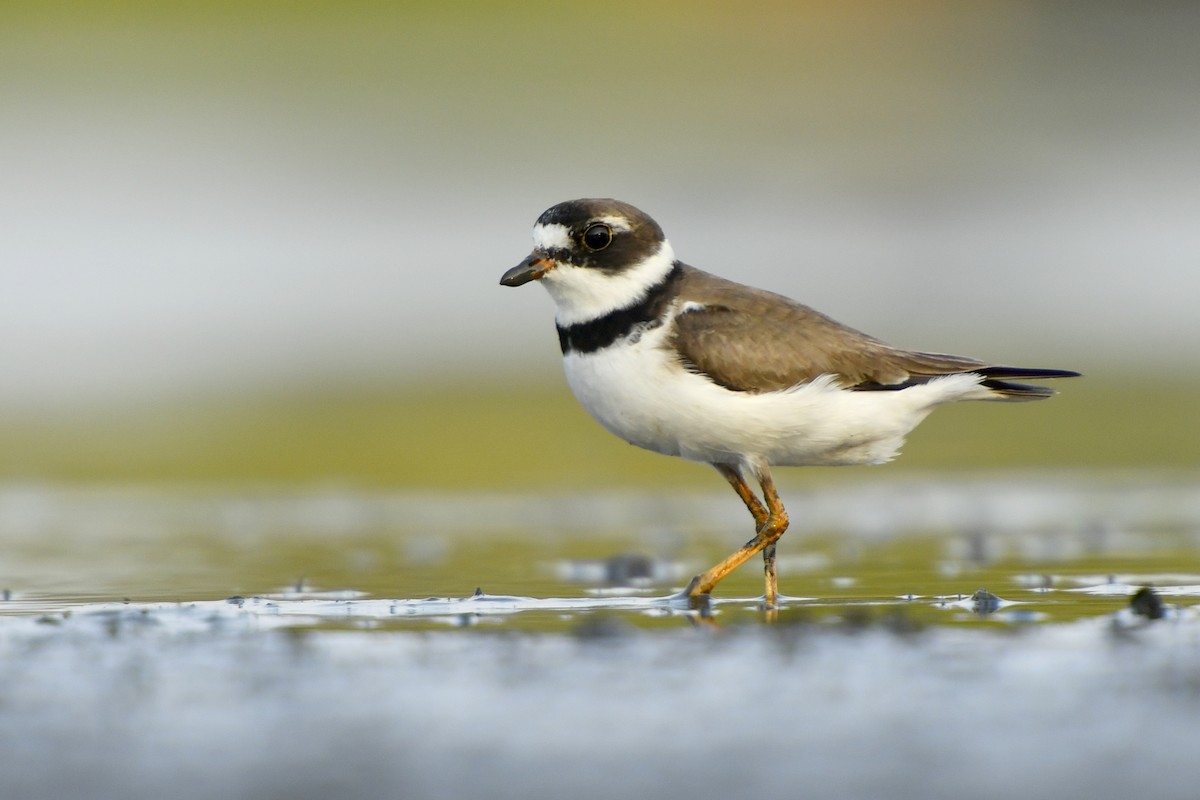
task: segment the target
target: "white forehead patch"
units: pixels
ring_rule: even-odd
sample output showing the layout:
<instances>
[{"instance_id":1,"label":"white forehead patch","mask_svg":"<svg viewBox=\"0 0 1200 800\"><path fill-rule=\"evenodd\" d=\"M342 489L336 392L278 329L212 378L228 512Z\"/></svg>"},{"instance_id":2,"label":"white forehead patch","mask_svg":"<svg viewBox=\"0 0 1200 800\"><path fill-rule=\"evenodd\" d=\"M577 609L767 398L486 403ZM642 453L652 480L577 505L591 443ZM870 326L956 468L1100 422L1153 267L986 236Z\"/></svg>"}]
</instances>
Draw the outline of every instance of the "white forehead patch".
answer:
<instances>
[{"instance_id":1,"label":"white forehead patch","mask_svg":"<svg viewBox=\"0 0 1200 800\"><path fill-rule=\"evenodd\" d=\"M571 245L569 230L566 226L559 224L536 224L533 229L533 238L535 249L549 250L554 249L569 249Z\"/></svg>"}]
</instances>

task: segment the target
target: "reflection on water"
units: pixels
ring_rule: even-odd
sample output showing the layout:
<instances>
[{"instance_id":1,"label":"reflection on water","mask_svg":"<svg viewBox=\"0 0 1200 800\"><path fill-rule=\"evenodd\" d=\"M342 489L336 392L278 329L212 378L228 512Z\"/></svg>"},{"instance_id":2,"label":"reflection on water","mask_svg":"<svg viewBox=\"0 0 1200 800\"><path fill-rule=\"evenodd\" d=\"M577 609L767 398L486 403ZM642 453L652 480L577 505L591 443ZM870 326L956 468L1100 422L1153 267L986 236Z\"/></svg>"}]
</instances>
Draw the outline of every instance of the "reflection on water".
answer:
<instances>
[{"instance_id":1,"label":"reflection on water","mask_svg":"<svg viewBox=\"0 0 1200 800\"><path fill-rule=\"evenodd\" d=\"M48 625L74 624L79 618L150 620L168 630L189 630L234 624L259 630L282 628L342 627L399 630L428 628L422 622L461 628L487 622L519 630L526 616L543 621L538 630L553 629L544 621L557 619L568 630L587 630L596 618L634 620L672 619L718 627L725 621L738 622L762 617L762 598L689 598L680 593L657 597L600 593L594 596L542 598L488 594L479 590L466 597L433 597L414 599L375 599L354 591L315 592L291 591L250 597L234 596L222 600L171 603L26 601L11 597L0 610L3 616ZM1042 608L1057 603L1053 597L1037 602L1004 599L983 588L970 594L922 598L911 596L866 602L844 602L780 596L778 612L770 621L816 621L833 626L884 621L920 627L928 622L956 622L983 619L1014 623L1030 623L1052 619ZM1162 618L1200 620L1200 608L1191 605L1190 598L1200 598L1200 575L1190 576L1191 583L1182 586L1157 583L1159 576L1147 575L1140 585L1114 583L1085 587L1084 592L1123 599L1109 614L1116 625L1133 626Z\"/></svg>"},{"instance_id":2,"label":"reflection on water","mask_svg":"<svg viewBox=\"0 0 1200 800\"><path fill-rule=\"evenodd\" d=\"M270 597L296 601L324 620L338 615L378 617L392 626L420 625L454 603L450 617L488 617L527 629L560 629L595 609L624 614L640 624L664 609L659 601L749 536L744 510L721 494L425 495L324 488L310 491L116 488L82 489L12 484L0 490L0 587L10 594L0 607L6 613L48 613L69 604L122 600L168 602ZM1200 579L1200 483L1192 473L1005 475L973 479L913 478L795 490L796 521L780 546L781 589L789 596L782 613L837 615L844 609L895 606L926 621L947 619L929 609L973 598L974 608L999 613L1016 604L1057 622L1112 612L1141 586L1153 586L1165 597L1188 597ZM748 565L717 587L714 615L730 618L758 607L760 572ZM392 605L389 613L363 612L368 603ZM523 598L506 605L496 598Z\"/></svg>"},{"instance_id":3,"label":"reflection on water","mask_svg":"<svg viewBox=\"0 0 1200 800\"><path fill-rule=\"evenodd\" d=\"M157 604L98 603L63 614L0 616L0 796L33 800L68 797L123 798L289 797L546 798L797 796L811 797L984 798L1053 796L1191 798L1200 773L1194 754L1196 713L1200 712L1200 617L1189 607L1156 621L1129 610L1065 623L1013 626L914 625L904 616L841 613L841 621L783 614L776 626L676 624L693 618L656 599L533 600L526 598L476 596L453 600L380 601L358 598L268 598ZM575 615L570 635L520 633L505 623L516 614ZM443 632L395 630L370 623L394 618L399 610L430 614ZM976 598L936 603L947 617L973 615ZM650 611L668 615L668 629L649 630L628 621ZM499 621L463 634L444 625L456 618ZM349 614L332 627L319 620Z\"/></svg>"},{"instance_id":4,"label":"reflection on water","mask_svg":"<svg viewBox=\"0 0 1200 800\"><path fill-rule=\"evenodd\" d=\"M746 537L741 511L699 496L665 500L637 494L577 497L427 497L350 491L78 490L28 485L0 490L0 746L0 797L26 800L248 797L339 798L785 797L992 798L1056 796L1192 798L1200 773L1193 749L1200 702L1200 502L1192 475L1129 478L1078 476L846 485L811 494L780 562L784 597L774 625L763 625L760 571L744 568L703 608L675 596L687 577Z\"/></svg>"}]
</instances>

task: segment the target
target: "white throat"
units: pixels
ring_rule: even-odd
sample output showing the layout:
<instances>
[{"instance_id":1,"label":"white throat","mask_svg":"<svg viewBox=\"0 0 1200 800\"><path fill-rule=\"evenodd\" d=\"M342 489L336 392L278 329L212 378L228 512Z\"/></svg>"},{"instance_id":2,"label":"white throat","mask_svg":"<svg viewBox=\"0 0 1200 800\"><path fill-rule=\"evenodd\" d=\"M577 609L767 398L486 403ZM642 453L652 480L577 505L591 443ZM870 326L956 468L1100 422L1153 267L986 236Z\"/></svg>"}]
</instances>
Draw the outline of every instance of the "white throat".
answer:
<instances>
[{"instance_id":1,"label":"white throat","mask_svg":"<svg viewBox=\"0 0 1200 800\"><path fill-rule=\"evenodd\" d=\"M670 242L664 240L656 253L639 263L617 273L606 273L599 270L558 263L541 280L556 305L556 322L563 327L596 319L612 311L630 306L642 299L650 288L660 283L671 272L675 259Z\"/></svg>"}]
</instances>

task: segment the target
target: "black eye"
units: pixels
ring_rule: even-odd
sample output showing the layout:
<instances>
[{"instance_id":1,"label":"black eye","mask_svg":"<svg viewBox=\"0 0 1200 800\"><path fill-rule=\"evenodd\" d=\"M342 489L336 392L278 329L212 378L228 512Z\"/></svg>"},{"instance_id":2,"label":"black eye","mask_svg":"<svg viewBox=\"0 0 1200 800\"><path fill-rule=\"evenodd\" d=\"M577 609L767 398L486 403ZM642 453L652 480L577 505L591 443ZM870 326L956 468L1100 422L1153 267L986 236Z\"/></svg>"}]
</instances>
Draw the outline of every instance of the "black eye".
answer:
<instances>
[{"instance_id":1,"label":"black eye","mask_svg":"<svg viewBox=\"0 0 1200 800\"><path fill-rule=\"evenodd\" d=\"M607 247L612 242L612 230L608 225L602 224L593 224L587 228L583 235L583 243L589 250L598 251Z\"/></svg>"}]
</instances>

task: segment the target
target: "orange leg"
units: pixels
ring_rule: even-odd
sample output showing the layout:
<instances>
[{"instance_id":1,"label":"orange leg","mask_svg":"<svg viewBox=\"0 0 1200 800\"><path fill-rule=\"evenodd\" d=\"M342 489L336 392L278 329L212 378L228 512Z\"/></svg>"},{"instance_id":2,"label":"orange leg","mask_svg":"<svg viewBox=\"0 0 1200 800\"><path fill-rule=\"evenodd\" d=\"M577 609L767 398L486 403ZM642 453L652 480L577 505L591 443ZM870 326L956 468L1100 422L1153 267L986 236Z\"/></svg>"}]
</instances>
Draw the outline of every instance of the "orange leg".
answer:
<instances>
[{"instance_id":1,"label":"orange leg","mask_svg":"<svg viewBox=\"0 0 1200 800\"><path fill-rule=\"evenodd\" d=\"M771 609L777 607L778 593L778 586L776 566L776 544L772 542L763 548L764 574L765 581L764 602L766 608Z\"/></svg>"},{"instance_id":2,"label":"orange leg","mask_svg":"<svg viewBox=\"0 0 1200 800\"><path fill-rule=\"evenodd\" d=\"M768 517L768 512L743 478L740 468L725 464L713 464L715 468L732 486L754 517L757 531L763 527ZM766 607L771 608L777 604L777 581L775 551L775 546L773 542L762 549L764 564L765 590L764 594Z\"/></svg>"},{"instance_id":3,"label":"orange leg","mask_svg":"<svg viewBox=\"0 0 1200 800\"><path fill-rule=\"evenodd\" d=\"M753 516L756 523L756 530L766 522L769 513L744 479L740 468L725 464L713 464L714 468L727 480L737 493Z\"/></svg>"},{"instance_id":4,"label":"orange leg","mask_svg":"<svg viewBox=\"0 0 1200 800\"><path fill-rule=\"evenodd\" d=\"M756 468L756 476L762 488L765 505L755 496L738 467L720 464L714 466L725 477L754 516L756 523L756 535L738 550L702 574L693 578L686 591L692 597L709 593L726 576L759 552L763 553L766 588L765 597L767 608L774 608L778 598L775 562L775 543L787 529L788 517L776 490L769 470L765 464Z\"/></svg>"}]
</instances>

